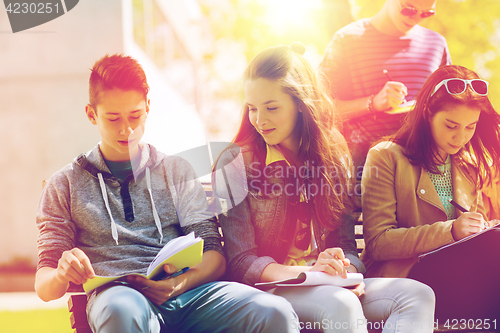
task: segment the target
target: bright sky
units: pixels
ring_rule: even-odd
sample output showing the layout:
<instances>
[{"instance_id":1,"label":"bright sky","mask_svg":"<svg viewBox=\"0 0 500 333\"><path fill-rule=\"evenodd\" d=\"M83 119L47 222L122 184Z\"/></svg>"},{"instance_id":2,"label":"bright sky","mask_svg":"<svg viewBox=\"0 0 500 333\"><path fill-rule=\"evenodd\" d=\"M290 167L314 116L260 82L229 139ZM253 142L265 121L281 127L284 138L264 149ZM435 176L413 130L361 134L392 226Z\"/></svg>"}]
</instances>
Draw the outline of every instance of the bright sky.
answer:
<instances>
[{"instance_id":1,"label":"bright sky","mask_svg":"<svg viewBox=\"0 0 500 333\"><path fill-rule=\"evenodd\" d=\"M261 5L266 8L265 21L272 29L271 33L279 35L286 33L286 30L292 27L305 28L310 20L310 15L313 10L321 9L323 5L321 0L259 0Z\"/></svg>"}]
</instances>

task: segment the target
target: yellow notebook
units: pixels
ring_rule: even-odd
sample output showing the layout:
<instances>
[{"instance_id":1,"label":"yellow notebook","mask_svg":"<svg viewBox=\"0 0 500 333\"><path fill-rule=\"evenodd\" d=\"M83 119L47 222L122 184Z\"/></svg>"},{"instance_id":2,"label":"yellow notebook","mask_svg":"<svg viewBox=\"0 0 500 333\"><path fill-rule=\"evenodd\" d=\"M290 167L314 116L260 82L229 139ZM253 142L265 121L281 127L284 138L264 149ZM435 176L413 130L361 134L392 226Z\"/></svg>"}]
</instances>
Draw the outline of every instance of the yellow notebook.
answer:
<instances>
[{"instance_id":1,"label":"yellow notebook","mask_svg":"<svg viewBox=\"0 0 500 333\"><path fill-rule=\"evenodd\" d=\"M153 279L161 273L164 272L163 265L168 264L172 264L178 269L182 269L186 267L192 267L202 262L203 250L203 245L204 243L202 238L194 236L194 232L191 232L190 234L178 237L170 241L161 249L153 260L148 268L146 275L137 273L129 274L125 274L118 276L97 276L88 280L83 285L83 289L87 292L92 290L105 284L122 278L129 275L136 275L144 277L148 279Z\"/></svg>"},{"instance_id":2,"label":"yellow notebook","mask_svg":"<svg viewBox=\"0 0 500 333\"><path fill-rule=\"evenodd\" d=\"M391 110L385 111L385 113L390 114L397 114L406 113L412 110L415 105L416 100L413 100L400 104L398 107L390 109Z\"/></svg>"}]
</instances>

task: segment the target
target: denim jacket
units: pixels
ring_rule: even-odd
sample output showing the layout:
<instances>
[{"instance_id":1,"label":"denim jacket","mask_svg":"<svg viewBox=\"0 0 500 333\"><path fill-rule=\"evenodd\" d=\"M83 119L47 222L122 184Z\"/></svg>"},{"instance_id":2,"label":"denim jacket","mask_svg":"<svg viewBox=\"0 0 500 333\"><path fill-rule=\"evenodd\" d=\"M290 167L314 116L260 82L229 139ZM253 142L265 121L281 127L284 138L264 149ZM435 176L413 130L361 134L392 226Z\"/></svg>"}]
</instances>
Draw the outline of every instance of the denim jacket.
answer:
<instances>
[{"instance_id":1,"label":"denim jacket","mask_svg":"<svg viewBox=\"0 0 500 333\"><path fill-rule=\"evenodd\" d=\"M261 275L266 266L272 263L283 264L294 239L297 217L294 205L290 204L291 197L285 189L291 189L295 180L291 177L284 177L282 172L285 162L277 162L266 167L265 178L270 193L266 195L257 190L258 186L260 171L255 164L257 160L252 152L246 147L242 147L241 152L236 148L225 151L218 160L214 182L214 194L221 210L219 217L224 236L224 246L228 261L227 275L233 280L251 285L260 282ZM314 236L320 253L330 247L338 247L342 248L346 256L360 273L364 273L365 269L357 254L354 232L354 219L349 215L345 213L343 222L337 230L331 231L321 226L313 213L312 223Z\"/></svg>"}]
</instances>

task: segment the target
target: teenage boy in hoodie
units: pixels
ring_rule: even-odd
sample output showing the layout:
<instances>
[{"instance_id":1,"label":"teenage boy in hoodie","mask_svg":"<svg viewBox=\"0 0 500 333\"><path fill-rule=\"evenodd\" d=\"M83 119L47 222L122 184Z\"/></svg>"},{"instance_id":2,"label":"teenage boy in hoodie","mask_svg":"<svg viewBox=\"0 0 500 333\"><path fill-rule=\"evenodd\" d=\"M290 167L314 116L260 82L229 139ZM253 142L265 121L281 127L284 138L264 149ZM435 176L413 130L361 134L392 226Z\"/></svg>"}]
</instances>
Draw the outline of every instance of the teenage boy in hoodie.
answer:
<instances>
[{"instance_id":1,"label":"teenage boy in hoodie","mask_svg":"<svg viewBox=\"0 0 500 333\"><path fill-rule=\"evenodd\" d=\"M161 248L170 240L193 231L204 240L203 262L177 277L154 281L139 277L128 277L126 282L111 283L90 292L87 313L89 324L94 332L159 332L167 329L177 332L298 332L297 318L290 304L282 298L234 282L213 282L224 275L226 264L217 227L208 209L204 191L191 166L181 158L164 155L152 146L141 142L149 110L148 87L144 71L135 59L122 55L104 56L96 62L91 70L89 85L89 104L84 108L91 123L97 126L102 140L94 149L81 155L50 178L44 188L37 212L39 262L37 269L35 288L38 295L44 301L60 298L68 289L70 282L79 285L96 275L109 276L133 272L145 273L149 264ZM165 264L164 269L167 274L174 273L178 268Z\"/></svg>"}]
</instances>

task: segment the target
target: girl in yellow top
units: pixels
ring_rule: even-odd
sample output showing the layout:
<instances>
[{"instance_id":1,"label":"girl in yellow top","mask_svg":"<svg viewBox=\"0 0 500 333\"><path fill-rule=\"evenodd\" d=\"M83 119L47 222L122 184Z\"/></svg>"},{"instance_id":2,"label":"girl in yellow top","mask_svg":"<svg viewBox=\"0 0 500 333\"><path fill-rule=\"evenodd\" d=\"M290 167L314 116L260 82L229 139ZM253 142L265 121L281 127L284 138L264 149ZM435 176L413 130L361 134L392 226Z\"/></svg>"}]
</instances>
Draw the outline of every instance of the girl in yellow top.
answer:
<instances>
[{"instance_id":1,"label":"girl in yellow top","mask_svg":"<svg viewBox=\"0 0 500 333\"><path fill-rule=\"evenodd\" d=\"M315 71L302 55L305 47L295 44L269 48L258 54L251 62L245 72L245 102L241 124L234 141L238 145L224 152L217 163L214 192L220 203L230 209L219 215L228 262L229 278L251 285L295 277L302 272L318 272L346 277L347 272L364 272L364 266L357 256L352 219L345 212L348 201L350 156L344 139L336 128L334 121L334 107L327 90ZM383 332L420 333L433 331L434 295L428 286L410 279L366 279L353 290L331 285L274 288L268 291L289 301L299 317L299 328L314 328L326 332L351 332L366 333L368 328L383 328Z\"/></svg>"}]
</instances>

